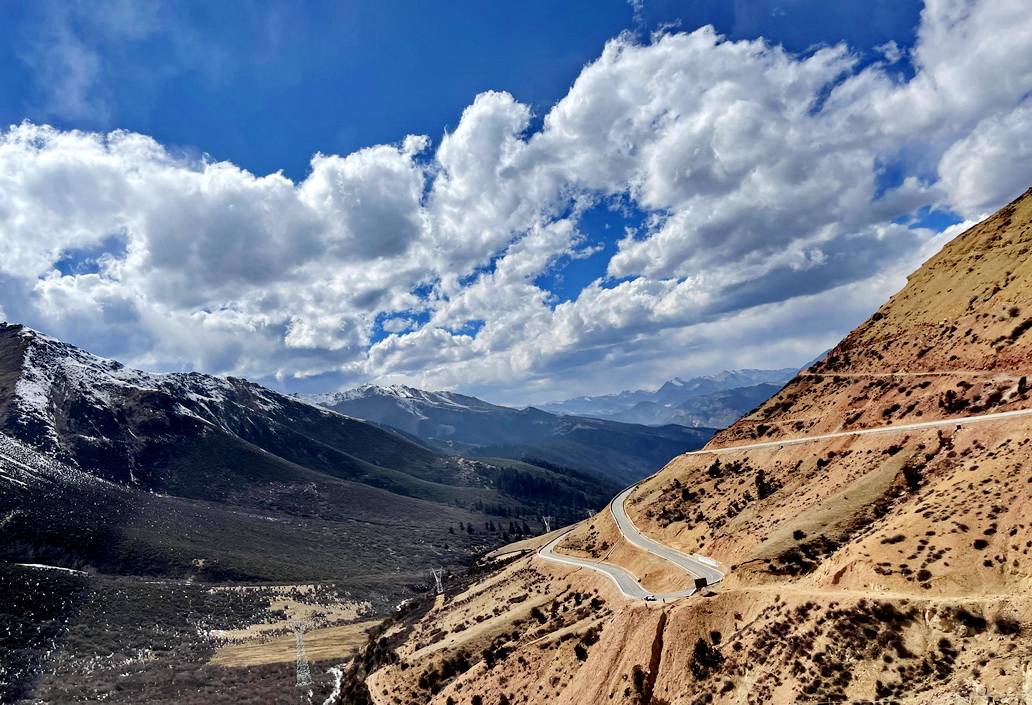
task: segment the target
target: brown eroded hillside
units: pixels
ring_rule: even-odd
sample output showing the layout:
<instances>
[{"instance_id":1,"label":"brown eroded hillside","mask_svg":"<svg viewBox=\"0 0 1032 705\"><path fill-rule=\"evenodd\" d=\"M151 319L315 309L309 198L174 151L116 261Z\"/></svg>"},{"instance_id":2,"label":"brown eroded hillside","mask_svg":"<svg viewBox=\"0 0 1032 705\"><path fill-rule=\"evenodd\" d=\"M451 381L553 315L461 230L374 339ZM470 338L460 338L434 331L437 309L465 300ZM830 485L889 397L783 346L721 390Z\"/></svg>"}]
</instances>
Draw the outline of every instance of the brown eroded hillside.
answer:
<instances>
[{"instance_id":1,"label":"brown eroded hillside","mask_svg":"<svg viewBox=\"0 0 1032 705\"><path fill-rule=\"evenodd\" d=\"M1026 403L1026 378L1032 355L1032 190L952 241L908 278L908 284L815 365L791 381L781 392L716 437L713 445L727 445L747 439L790 437L841 430L879 426L909 420L926 420L1024 407Z\"/></svg>"},{"instance_id":2,"label":"brown eroded hillside","mask_svg":"<svg viewBox=\"0 0 1032 705\"><path fill-rule=\"evenodd\" d=\"M983 702L981 694L1032 702L1032 443L1032 416L1014 416L959 426L952 420L1032 406L1025 377L1032 363L1032 191L960 236L910 278L908 285L816 365L749 416L715 438L703 452L680 456L632 492L625 509L641 533L686 553L700 553L718 560L728 576L700 594L666 604L627 599L597 572L545 561L533 552L513 553L392 623L351 672L351 685L379 704L420 702L501 705L508 703L760 703L881 701L911 703ZM607 509L573 528L556 551L626 567L650 591L673 591L679 578L673 565L626 542ZM936 420L939 425L781 445L776 440ZM733 450L727 447L770 442L766 447Z\"/></svg>"}]
</instances>

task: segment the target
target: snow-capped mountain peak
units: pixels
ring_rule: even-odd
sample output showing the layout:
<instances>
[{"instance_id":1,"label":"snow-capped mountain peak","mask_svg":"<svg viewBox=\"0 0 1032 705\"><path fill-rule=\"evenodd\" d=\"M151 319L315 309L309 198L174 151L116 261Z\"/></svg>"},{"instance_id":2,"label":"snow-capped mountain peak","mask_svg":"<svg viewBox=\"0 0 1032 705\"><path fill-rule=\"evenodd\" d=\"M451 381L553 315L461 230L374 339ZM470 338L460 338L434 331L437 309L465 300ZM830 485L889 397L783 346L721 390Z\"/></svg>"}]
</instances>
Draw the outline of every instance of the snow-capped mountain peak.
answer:
<instances>
[{"instance_id":1,"label":"snow-capped mountain peak","mask_svg":"<svg viewBox=\"0 0 1032 705\"><path fill-rule=\"evenodd\" d=\"M447 391L428 391L400 384L383 385L365 384L354 388L331 393L308 395L300 395L301 398L311 403L331 408L342 403L373 399L391 400L412 410L420 406L426 406L470 410L494 408L494 406L475 398Z\"/></svg>"},{"instance_id":2,"label":"snow-capped mountain peak","mask_svg":"<svg viewBox=\"0 0 1032 705\"><path fill-rule=\"evenodd\" d=\"M797 371L793 368L770 370L751 369L725 370L714 374L686 379L679 376L672 378L653 391L643 389L598 396L589 396L554 402L541 406L545 410L553 413L581 415L627 422L652 424L683 423L705 425L723 425L754 406L757 394L769 393L769 385L779 386L791 379ZM714 405L712 397L726 394L735 390L742 390L741 399L726 405L729 400L721 399L716 405L726 407L711 415ZM711 411L698 415L690 408L693 404L705 406Z\"/></svg>"},{"instance_id":3,"label":"snow-capped mountain peak","mask_svg":"<svg viewBox=\"0 0 1032 705\"><path fill-rule=\"evenodd\" d=\"M0 384L0 429L44 452L54 454L73 466L89 446L96 463L113 453L123 458L130 457L127 448L138 442L127 430L126 417L133 416L156 429L201 424L228 430L249 413L283 413L291 399L241 379L212 376L194 372L151 373L133 369L118 362L88 352L21 325L0 323L0 380L10 380Z\"/></svg>"}]
</instances>

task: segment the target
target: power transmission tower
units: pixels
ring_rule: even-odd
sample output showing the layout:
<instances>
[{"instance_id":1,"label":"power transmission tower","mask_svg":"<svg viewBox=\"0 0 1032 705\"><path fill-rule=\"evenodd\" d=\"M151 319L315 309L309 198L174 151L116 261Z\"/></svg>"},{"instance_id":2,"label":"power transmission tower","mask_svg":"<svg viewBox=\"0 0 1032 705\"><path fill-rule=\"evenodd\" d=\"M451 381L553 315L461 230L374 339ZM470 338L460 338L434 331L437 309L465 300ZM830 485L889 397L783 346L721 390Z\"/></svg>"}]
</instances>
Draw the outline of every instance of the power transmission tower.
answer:
<instances>
[{"instance_id":1,"label":"power transmission tower","mask_svg":"<svg viewBox=\"0 0 1032 705\"><path fill-rule=\"evenodd\" d=\"M436 586L436 594L443 594L444 590L443 586L443 582L444 568L432 568L432 574L435 580Z\"/></svg>"},{"instance_id":2,"label":"power transmission tower","mask_svg":"<svg viewBox=\"0 0 1032 705\"><path fill-rule=\"evenodd\" d=\"M295 620L291 622L291 628L294 634L296 643L296 686L299 688L307 688L313 685L310 669L310 665L305 653L304 642L304 633L308 626L307 622L303 620Z\"/></svg>"},{"instance_id":3,"label":"power transmission tower","mask_svg":"<svg viewBox=\"0 0 1032 705\"><path fill-rule=\"evenodd\" d=\"M542 521L544 525L545 533L549 533L551 530L551 523L554 518L553 516L542 516Z\"/></svg>"}]
</instances>

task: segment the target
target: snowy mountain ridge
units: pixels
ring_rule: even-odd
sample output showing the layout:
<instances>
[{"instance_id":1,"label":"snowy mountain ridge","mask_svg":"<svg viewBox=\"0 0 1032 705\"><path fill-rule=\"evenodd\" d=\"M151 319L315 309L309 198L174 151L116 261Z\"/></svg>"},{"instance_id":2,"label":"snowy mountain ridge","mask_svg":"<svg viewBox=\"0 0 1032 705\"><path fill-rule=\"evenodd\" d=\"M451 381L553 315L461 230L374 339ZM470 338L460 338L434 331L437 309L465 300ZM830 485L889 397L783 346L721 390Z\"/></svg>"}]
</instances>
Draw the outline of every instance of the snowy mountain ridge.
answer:
<instances>
[{"instance_id":1,"label":"snowy mountain ridge","mask_svg":"<svg viewBox=\"0 0 1032 705\"><path fill-rule=\"evenodd\" d=\"M248 403L263 411L283 410L286 397L247 380L208 375L195 372L150 373L130 368L117 361L98 356L22 325L0 324L0 333L14 333L21 343L22 357L19 376L14 386L11 404L23 420L33 419L42 431L56 443L57 437L54 414L55 395L66 397L78 395L96 410L112 411L127 394L166 394L178 400L175 410L179 415L192 417L213 425L225 427L221 419L222 406L236 404L241 391L245 389ZM323 407L317 407L325 413L330 413Z\"/></svg>"},{"instance_id":2,"label":"snowy mountain ridge","mask_svg":"<svg viewBox=\"0 0 1032 705\"><path fill-rule=\"evenodd\" d=\"M654 390L641 389L596 396L583 396L541 405L542 409L551 413L586 416L624 422L657 425L674 423L691 426L706 426L721 427L730 423L762 401L796 374L796 367L769 370L757 369L725 370L711 375L689 378L675 377Z\"/></svg>"},{"instance_id":3,"label":"snowy mountain ridge","mask_svg":"<svg viewBox=\"0 0 1032 705\"><path fill-rule=\"evenodd\" d=\"M267 479L280 483L300 472L323 475L423 500L506 506L545 501L560 511L598 501L605 478L594 480L541 466L533 470L548 491L512 483L512 472L527 472L527 466L505 462L470 462L456 456L456 448L431 448L420 440L383 425L366 423L359 416L319 406L301 397L284 395L240 378L211 376L194 372L153 373L138 371L19 325L0 323L0 464L0 483L10 492L29 484L29 477L41 477L36 462L48 462L125 487L163 491L188 487L191 493L222 499L228 491L246 496ZM349 395L386 403L413 418L419 412L460 414L488 427L498 420L483 410L496 408L476 399L448 393L429 393L396 384L385 389L368 386ZM679 433L676 448L701 445L711 434ZM566 423L563 433L584 434L579 424ZM531 425L538 422L536 413L515 412ZM39 461L25 462L34 453Z\"/></svg>"},{"instance_id":4,"label":"snowy mountain ridge","mask_svg":"<svg viewBox=\"0 0 1032 705\"><path fill-rule=\"evenodd\" d=\"M190 426L214 428L237 435L249 417L258 413L288 421L297 416L299 403L323 415L335 415L331 410L283 395L246 380L188 372L153 373L136 370L18 324L0 323L0 431L70 466L79 467L84 458L97 467L110 463L110 454L120 455L124 464L139 441L127 420L132 418L158 433L177 433ZM132 461L125 469L131 482L135 478Z\"/></svg>"},{"instance_id":5,"label":"snowy mountain ridge","mask_svg":"<svg viewBox=\"0 0 1032 705\"><path fill-rule=\"evenodd\" d=\"M449 391L430 391L399 384L387 385L366 384L353 388L331 393L300 395L295 396L312 404L329 408L349 402L379 398L390 398L411 412L426 418L419 409L426 406L445 409L476 411L491 411L503 408L476 398Z\"/></svg>"},{"instance_id":6,"label":"snowy mountain ridge","mask_svg":"<svg viewBox=\"0 0 1032 705\"><path fill-rule=\"evenodd\" d=\"M492 404L474 397L452 392L423 390L403 385L382 386L369 384L342 392L304 397L307 401L325 405L336 412L392 428L447 452L473 457L527 460L575 469L590 474L602 472L619 486L658 468L672 456L702 445L714 430L679 426L648 426L573 415L556 415L531 406L521 409Z\"/></svg>"}]
</instances>

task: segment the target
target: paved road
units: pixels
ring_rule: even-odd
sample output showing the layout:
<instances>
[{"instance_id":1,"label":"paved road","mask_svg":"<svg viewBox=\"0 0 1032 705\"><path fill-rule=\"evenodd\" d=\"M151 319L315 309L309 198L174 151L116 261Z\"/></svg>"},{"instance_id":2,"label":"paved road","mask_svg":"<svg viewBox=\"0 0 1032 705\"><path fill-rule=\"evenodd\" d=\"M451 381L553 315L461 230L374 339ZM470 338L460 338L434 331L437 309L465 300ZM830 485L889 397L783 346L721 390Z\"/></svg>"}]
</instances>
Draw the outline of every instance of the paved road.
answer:
<instances>
[{"instance_id":1,"label":"paved road","mask_svg":"<svg viewBox=\"0 0 1032 705\"><path fill-rule=\"evenodd\" d=\"M1032 415L1032 408L957 418L893 425L875 428L836 432L805 437L761 442L688 452L683 455L724 454L762 448L781 447L829 439L934 428L955 427ZM619 530L628 542L656 556L673 563L692 576L705 578L708 585L719 581L725 576L716 562L703 556L692 556L676 550L646 536L637 529L626 513L624 505L627 498L638 484L623 490L609 505ZM596 571L609 577L626 597L642 599L653 594L643 588L632 574L625 569L612 564L557 554L553 550L568 532L563 532L539 550L538 554L546 560ZM696 591L693 587L680 592L655 594L656 600L669 601L692 595Z\"/></svg>"},{"instance_id":2,"label":"paved road","mask_svg":"<svg viewBox=\"0 0 1032 705\"><path fill-rule=\"evenodd\" d=\"M951 376L988 376L995 380L1004 379L1011 379L1016 380L1028 374L1016 371L996 370L948 370L946 371L909 371L887 372L825 372L799 371L798 376L834 377L853 378L867 378L871 377L886 378L900 377Z\"/></svg>"},{"instance_id":3,"label":"paved road","mask_svg":"<svg viewBox=\"0 0 1032 705\"><path fill-rule=\"evenodd\" d=\"M705 578L707 585L719 582L724 576L717 563L709 558L689 555L660 543L646 536L639 531L626 513L624 505L627 498L636 486L626 489L613 500L610 507L618 527L626 540L637 547L677 565L692 576Z\"/></svg>"},{"instance_id":4,"label":"paved road","mask_svg":"<svg viewBox=\"0 0 1032 705\"><path fill-rule=\"evenodd\" d=\"M665 602L689 596L695 592L695 587L683 591L670 593L653 593L642 586L630 572L623 568L616 565L598 561L557 554L553 550L568 532L565 532L538 550L538 555L546 560L562 564L591 570L601 573L607 577L614 583L624 596L633 599L643 599L649 596L653 596L659 601Z\"/></svg>"},{"instance_id":5,"label":"paved road","mask_svg":"<svg viewBox=\"0 0 1032 705\"><path fill-rule=\"evenodd\" d=\"M619 590L626 596L633 599L644 599L650 596L661 602L667 602L690 596L696 592L695 581L697 577L705 578L707 584L714 584L725 576L712 559L688 555L660 543L642 534L635 526L625 511L624 502L637 485L633 485L616 496L609 505L618 528L625 539L629 543L678 566L690 576L691 586L683 590L666 593L653 593L642 586L634 575L622 567L601 561L578 558L555 553L554 549L565 537L567 532L559 535L539 550L539 555L546 560L591 570L604 574L615 583Z\"/></svg>"},{"instance_id":6,"label":"paved road","mask_svg":"<svg viewBox=\"0 0 1032 705\"><path fill-rule=\"evenodd\" d=\"M889 433L897 433L902 431L964 426L987 422L1032 415L1032 409L1017 410L964 417L887 426L849 431L843 431L796 438L784 439L693 451L683 454L690 455L723 454L747 450L796 445L816 441L848 437Z\"/></svg>"}]
</instances>

